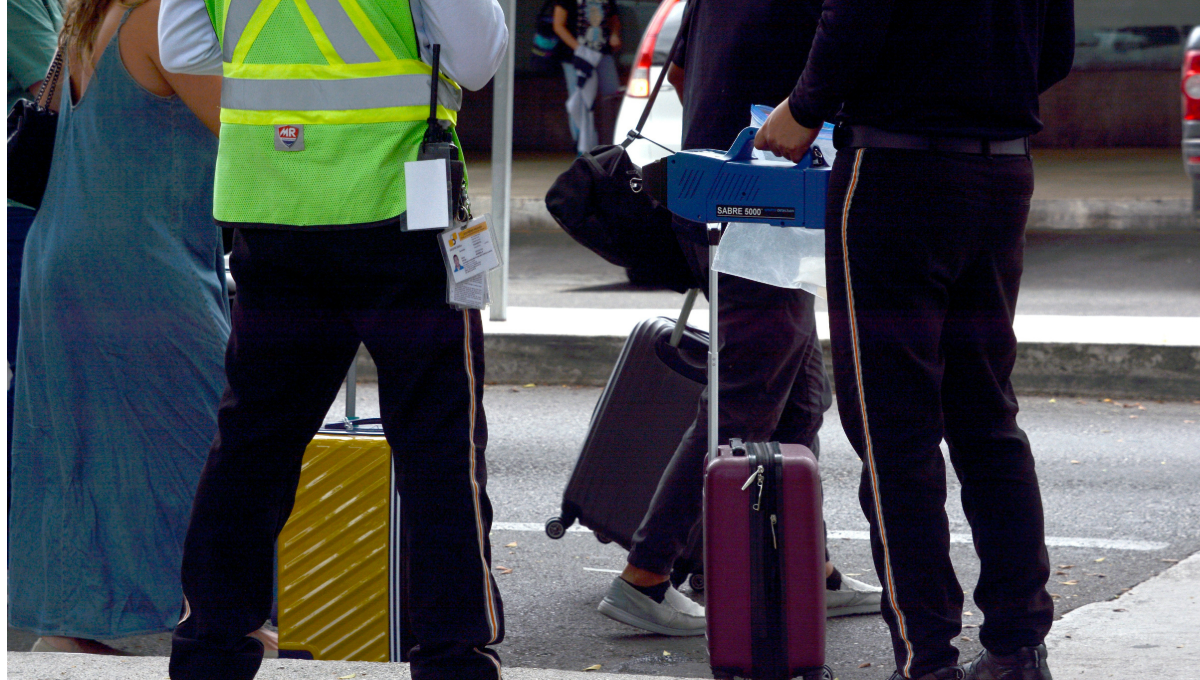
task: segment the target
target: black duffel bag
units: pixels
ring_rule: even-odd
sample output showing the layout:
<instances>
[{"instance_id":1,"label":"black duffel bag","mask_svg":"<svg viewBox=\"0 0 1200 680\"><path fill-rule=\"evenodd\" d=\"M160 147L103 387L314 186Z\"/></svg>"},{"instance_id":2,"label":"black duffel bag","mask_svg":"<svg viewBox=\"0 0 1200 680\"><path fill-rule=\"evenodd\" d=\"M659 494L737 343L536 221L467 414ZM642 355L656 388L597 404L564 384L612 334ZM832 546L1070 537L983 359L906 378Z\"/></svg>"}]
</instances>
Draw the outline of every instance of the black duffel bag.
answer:
<instances>
[{"instance_id":1,"label":"black duffel bag","mask_svg":"<svg viewBox=\"0 0 1200 680\"><path fill-rule=\"evenodd\" d=\"M546 195L546 206L559 224L571 237L612 264L625 268L631 283L665 287L681 293L698 285L672 229L672 214L644 191L641 170L628 156L626 149L641 134L668 70L664 64L636 127L621 145L601 145L578 157L569 169L558 177ZM682 37L687 31L681 26L665 63L672 64Z\"/></svg>"},{"instance_id":2,"label":"black duffel bag","mask_svg":"<svg viewBox=\"0 0 1200 680\"><path fill-rule=\"evenodd\" d=\"M641 285L662 286L682 293L695 286L692 274L671 226L672 214L642 190L640 169L631 161L623 145L601 145L580 156L566 172L559 176L546 195L547 208L561 226L571 237L609 262L626 269L631 282Z\"/></svg>"}]
</instances>

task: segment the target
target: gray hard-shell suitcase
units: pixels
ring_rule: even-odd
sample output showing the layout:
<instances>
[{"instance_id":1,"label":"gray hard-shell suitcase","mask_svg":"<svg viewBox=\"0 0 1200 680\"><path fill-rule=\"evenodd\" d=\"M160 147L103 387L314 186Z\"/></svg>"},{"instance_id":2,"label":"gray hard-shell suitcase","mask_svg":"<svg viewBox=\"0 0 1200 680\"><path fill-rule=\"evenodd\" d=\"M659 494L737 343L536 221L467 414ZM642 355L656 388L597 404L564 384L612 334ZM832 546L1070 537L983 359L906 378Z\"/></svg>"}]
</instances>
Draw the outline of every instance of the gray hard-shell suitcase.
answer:
<instances>
[{"instance_id":1,"label":"gray hard-shell suitcase","mask_svg":"<svg viewBox=\"0 0 1200 680\"><path fill-rule=\"evenodd\" d=\"M593 412L588 433L563 496L561 515L547 520L546 534L559 539L576 521L592 530L601 543L615 542L627 550L647 510L663 473L685 432L695 418L698 398L705 386L708 334L685 325L698 290L690 290L678 320L662 317L650 318L638 324L628 337L607 384ZM703 557L702 532L699 523L693 532L687 552L677 561L673 579L677 584L691 575L690 583L695 590L703 590L702 569Z\"/></svg>"}]
</instances>

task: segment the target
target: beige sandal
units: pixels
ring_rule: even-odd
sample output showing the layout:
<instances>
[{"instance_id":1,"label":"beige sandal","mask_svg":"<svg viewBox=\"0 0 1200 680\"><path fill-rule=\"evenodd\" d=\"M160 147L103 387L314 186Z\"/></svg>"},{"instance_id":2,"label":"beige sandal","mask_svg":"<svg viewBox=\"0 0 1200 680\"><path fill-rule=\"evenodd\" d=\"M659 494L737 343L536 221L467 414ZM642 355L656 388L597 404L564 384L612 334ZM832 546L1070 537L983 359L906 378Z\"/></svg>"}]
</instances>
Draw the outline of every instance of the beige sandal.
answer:
<instances>
[{"instance_id":1,"label":"beige sandal","mask_svg":"<svg viewBox=\"0 0 1200 680\"><path fill-rule=\"evenodd\" d=\"M36 640L30 651L42 653L66 653L89 654L123 656L135 656L135 654L114 648L99 641L81 638L54 636L44 636Z\"/></svg>"},{"instance_id":2,"label":"beige sandal","mask_svg":"<svg viewBox=\"0 0 1200 680\"><path fill-rule=\"evenodd\" d=\"M279 657L278 633L264 625L263 627L249 634L249 636L258 640L264 645L264 659L273 659Z\"/></svg>"}]
</instances>

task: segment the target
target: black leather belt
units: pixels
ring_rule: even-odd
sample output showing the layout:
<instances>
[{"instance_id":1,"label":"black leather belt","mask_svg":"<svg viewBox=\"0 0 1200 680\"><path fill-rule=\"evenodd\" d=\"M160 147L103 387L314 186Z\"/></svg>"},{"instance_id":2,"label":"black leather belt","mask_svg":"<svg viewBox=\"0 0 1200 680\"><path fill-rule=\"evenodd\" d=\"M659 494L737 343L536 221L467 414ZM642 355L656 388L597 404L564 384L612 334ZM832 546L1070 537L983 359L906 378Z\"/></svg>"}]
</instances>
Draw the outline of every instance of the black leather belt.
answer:
<instances>
[{"instance_id":1,"label":"black leather belt","mask_svg":"<svg viewBox=\"0 0 1200 680\"><path fill-rule=\"evenodd\" d=\"M837 126L834 133L835 148L884 148L946 152L989 156L1004 155L1029 155L1029 137L1024 137L1016 139L999 141L975 138L929 136L920 134L891 132L868 126Z\"/></svg>"}]
</instances>

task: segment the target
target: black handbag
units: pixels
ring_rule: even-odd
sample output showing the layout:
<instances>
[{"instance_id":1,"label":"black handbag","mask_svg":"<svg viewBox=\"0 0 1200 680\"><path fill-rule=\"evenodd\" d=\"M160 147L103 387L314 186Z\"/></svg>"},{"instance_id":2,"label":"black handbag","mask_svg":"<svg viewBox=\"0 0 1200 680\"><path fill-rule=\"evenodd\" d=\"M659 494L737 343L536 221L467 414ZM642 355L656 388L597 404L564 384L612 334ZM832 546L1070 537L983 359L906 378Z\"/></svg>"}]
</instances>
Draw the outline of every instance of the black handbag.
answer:
<instances>
[{"instance_id":1,"label":"black handbag","mask_svg":"<svg viewBox=\"0 0 1200 680\"><path fill-rule=\"evenodd\" d=\"M684 256L671 225L672 214L644 191L641 170L630 158L626 149L641 133L686 29L682 26L637 125L622 144L597 146L578 157L569 169L558 177L545 196L547 209L565 231L578 242L614 265L625 267L632 283L661 286L680 292L696 287L695 278Z\"/></svg>"},{"instance_id":2,"label":"black handbag","mask_svg":"<svg viewBox=\"0 0 1200 680\"><path fill-rule=\"evenodd\" d=\"M59 113L48 108L61 79L63 67L63 56L60 48L56 53L34 101L22 99L17 101L8 117L8 199L36 208L41 205L48 180L55 141Z\"/></svg>"}]
</instances>

